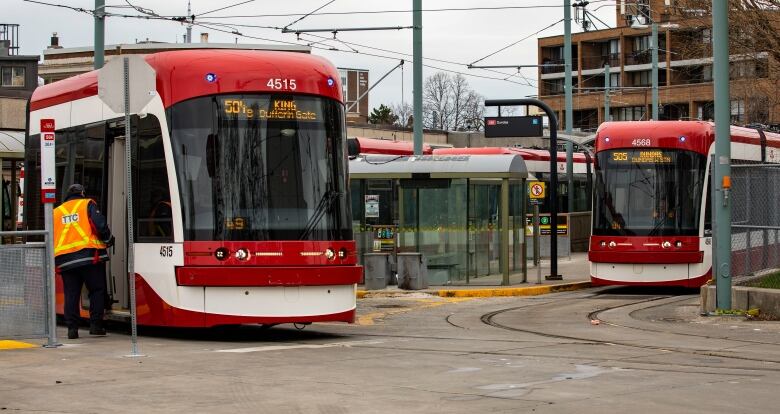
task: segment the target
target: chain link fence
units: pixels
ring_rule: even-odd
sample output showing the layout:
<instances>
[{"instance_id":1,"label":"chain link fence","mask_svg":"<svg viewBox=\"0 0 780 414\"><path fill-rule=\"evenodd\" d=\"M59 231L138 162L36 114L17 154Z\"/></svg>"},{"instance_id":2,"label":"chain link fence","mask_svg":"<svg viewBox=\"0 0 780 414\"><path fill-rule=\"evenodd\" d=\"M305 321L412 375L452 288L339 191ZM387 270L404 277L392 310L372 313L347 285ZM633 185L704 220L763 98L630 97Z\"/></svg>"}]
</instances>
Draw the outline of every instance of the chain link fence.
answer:
<instances>
[{"instance_id":1,"label":"chain link fence","mask_svg":"<svg viewBox=\"0 0 780 414\"><path fill-rule=\"evenodd\" d=\"M774 269L780 268L780 164L744 164L731 166L732 188L731 192L732 202L732 278L745 278L766 273Z\"/></svg>"},{"instance_id":2,"label":"chain link fence","mask_svg":"<svg viewBox=\"0 0 780 414\"><path fill-rule=\"evenodd\" d=\"M46 243L19 243L23 240L16 236L43 235L47 232L2 232L5 244L0 244L0 339L27 339L48 337L50 346L54 341L55 335L51 315L52 307L48 273Z\"/></svg>"}]
</instances>

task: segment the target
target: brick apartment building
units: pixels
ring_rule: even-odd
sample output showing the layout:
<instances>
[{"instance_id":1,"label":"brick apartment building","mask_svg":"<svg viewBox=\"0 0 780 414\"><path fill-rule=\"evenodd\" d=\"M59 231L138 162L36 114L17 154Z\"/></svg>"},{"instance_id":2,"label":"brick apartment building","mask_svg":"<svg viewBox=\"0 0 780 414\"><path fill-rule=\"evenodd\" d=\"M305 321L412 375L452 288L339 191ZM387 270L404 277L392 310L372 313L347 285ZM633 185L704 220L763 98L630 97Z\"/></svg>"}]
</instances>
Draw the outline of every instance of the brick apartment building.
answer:
<instances>
[{"instance_id":1,"label":"brick apartment building","mask_svg":"<svg viewBox=\"0 0 780 414\"><path fill-rule=\"evenodd\" d=\"M601 122L608 120L647 120L651 115L652 90L651 63L651 28L638 29L631 26L638 19L642 24L653 20L659 24L659 118L665 120L712 119L714 110L711 43L712 37L711 27L701 24L707 17L694 20L684 16L683 1L671 0L617 1L615 28L572 34L573 92L573 128L593 132ZM731 108L732 122L736 124L760 123L780 125L780 103L774 93L780 76L777 63L765 52L758 50L748 54L731 54ZM539 94L558 114L563 129L564 89L564 66L539 67L538 78ZM538 39L538 64L563 64L563 46L564 36L560 35ZM610 89L610 114L605 114L605 86L608 82ZM610 65L609 81L605 80L605 65Z\"/></svg>"}]
</instances>

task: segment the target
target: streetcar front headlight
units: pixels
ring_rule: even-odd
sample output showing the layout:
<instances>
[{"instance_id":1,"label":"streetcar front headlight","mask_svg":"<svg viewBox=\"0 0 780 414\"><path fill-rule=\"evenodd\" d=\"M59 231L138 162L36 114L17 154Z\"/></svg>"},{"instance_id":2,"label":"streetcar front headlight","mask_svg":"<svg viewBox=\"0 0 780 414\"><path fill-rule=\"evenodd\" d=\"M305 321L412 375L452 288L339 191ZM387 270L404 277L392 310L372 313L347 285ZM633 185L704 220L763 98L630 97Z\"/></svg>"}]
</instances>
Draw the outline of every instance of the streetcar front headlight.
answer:
<instances>
[{"instance_id":1,"label":"streetcar front headlight","mask_svg":"<svg viewBox=\"0 0 780 414\"><path fill-rule=\"evenodd\" d=\"M334 259L336 255L335 251L331 248L327 248L325 251L325 256L328 260L332 260Z\"/></svg>"},{"instance_id":2,"label":"streetcar front headlight","mask_svg":"<svg viewBox=\"0 0 780 414\"><path fill-rule=\"evenodd\" d=\"M241 261L243 261L248 260L249 256L249 251L245 248L239 248L235 253L235 258Z\"/></svg>"}]
</instances>

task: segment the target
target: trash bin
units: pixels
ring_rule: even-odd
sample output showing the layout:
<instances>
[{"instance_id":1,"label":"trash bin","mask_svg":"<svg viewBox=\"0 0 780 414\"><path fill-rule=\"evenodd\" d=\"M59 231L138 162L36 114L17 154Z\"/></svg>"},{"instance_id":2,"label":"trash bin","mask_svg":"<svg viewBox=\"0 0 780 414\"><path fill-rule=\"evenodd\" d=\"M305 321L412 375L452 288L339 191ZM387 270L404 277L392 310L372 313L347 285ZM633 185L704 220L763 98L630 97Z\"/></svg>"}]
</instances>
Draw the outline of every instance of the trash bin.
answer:
<instances>
[{"instance_id":1,"label":"trash bin","mask_svg":"<svg viewBox=\"0 0 780 414\"><path fill-rule=\"evenodd\" d=\"M389 253L364 253L363 257L364 275L364 283L365 289L370 290L385 289L391 276L389 258Z\"/></svg>"},{"instance_id":2,"label":"trash bin","mask_svg":"<svg viewBox=\"0 0 780 414\"><path fill-rule=\"evenodd\" d=\"M400 289L413 290L418 290L428 288L427 273L427 265L425 257L420 253L400 253L397 255L398 277L398 286Z\"/></svg>"}]
</instances>

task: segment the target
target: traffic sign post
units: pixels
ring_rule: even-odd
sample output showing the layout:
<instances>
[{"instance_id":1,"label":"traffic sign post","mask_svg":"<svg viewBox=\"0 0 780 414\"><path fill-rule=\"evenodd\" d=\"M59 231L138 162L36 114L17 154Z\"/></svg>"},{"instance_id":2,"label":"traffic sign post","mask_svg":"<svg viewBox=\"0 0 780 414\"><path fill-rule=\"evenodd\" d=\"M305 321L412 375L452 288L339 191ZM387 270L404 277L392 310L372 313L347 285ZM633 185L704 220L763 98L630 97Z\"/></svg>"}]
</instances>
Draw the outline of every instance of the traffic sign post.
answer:
<instances>
[{"instance_id":1,"label":"traffic sign post","mask_svg":"<svg viewBox=\"0 0 780 414\"><path fill-rule=\"evenodd\" d=\"M546 190L544 182L536 181L528 182L528 193L529 199L533 207L533 259L537 274L537 284L541 284L541 271L540 248L540 227L539 204L543 203L545 196Z\"/></svg>"},{"instance_id":2,"label":"traffic sign post","mask_svg":"<svg viewBox=\"0 0 780 414\"><path fill-rule=\"evenodd\" d=\"M41 136L40 140L41 192L41 200L44 205L44 216L46 255L45 278L47 282L47 302L49 306L48 315L48 327L49 333L46 347L55 347L60 345L56 342L55 267L53 237L53 205L56 201L56 194L55 123L55 119L41 119L40 124Z\"/></svg>"},{"instance_id":3,"label":"traffic sign post","mask_svg":"<svg viewBox=\"0 0 780 414\"><path fill-rule=\"evenodd\" d=\"M137 320L135 278L134 266L133 225L133 193L132 189L131 160L133 142L131 134L130 113L140 112L152 99L156 94L156 73L143 57L138 55L130 55L117 59L113 59L98 72L98 94L101 100L114 111L119 113L124 112L125 132L126 177L127 209L126 213L127 221L127 270L130 299L131 325L131 353L128 357L136 357L145 356L138 352L137 339Z\"/></svg>"}]
</instances>

